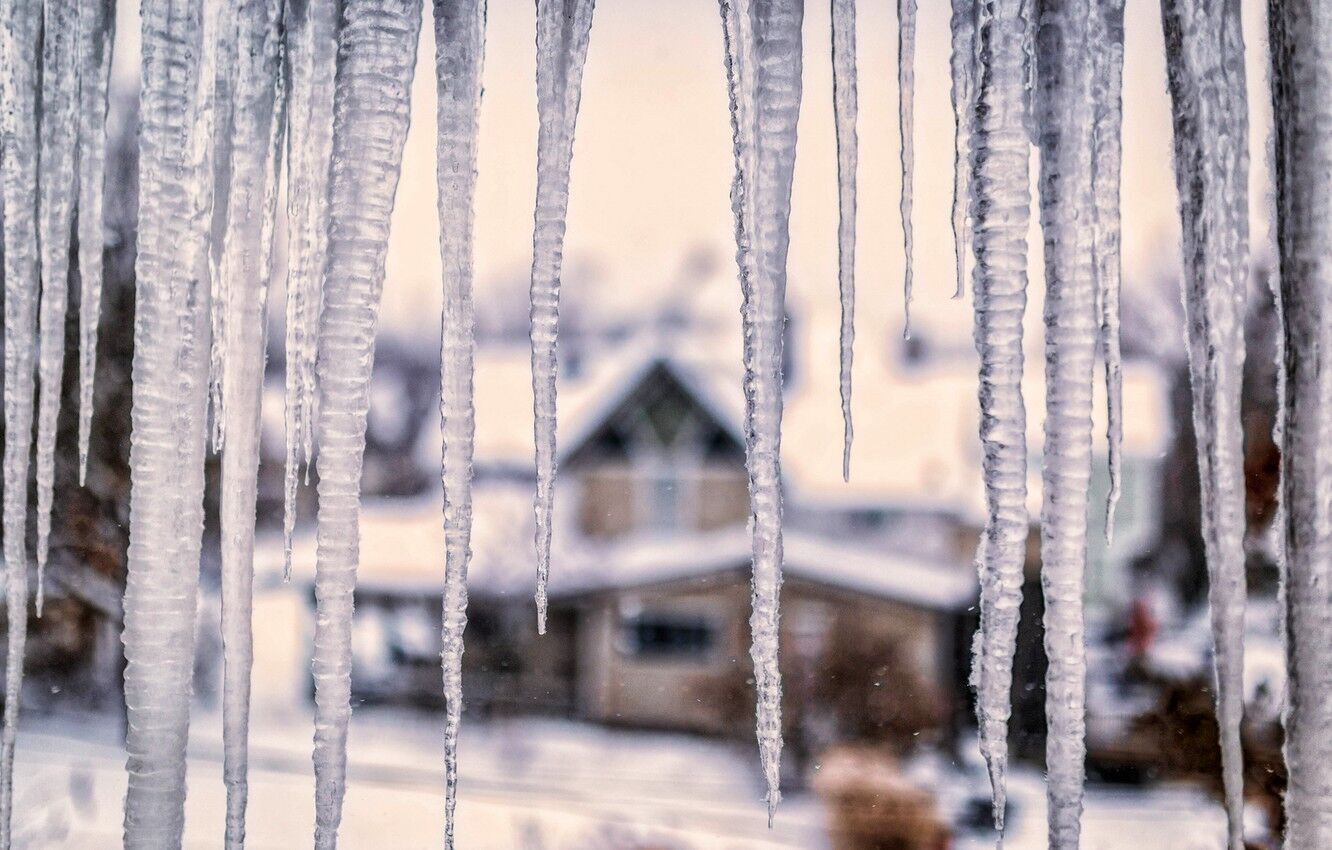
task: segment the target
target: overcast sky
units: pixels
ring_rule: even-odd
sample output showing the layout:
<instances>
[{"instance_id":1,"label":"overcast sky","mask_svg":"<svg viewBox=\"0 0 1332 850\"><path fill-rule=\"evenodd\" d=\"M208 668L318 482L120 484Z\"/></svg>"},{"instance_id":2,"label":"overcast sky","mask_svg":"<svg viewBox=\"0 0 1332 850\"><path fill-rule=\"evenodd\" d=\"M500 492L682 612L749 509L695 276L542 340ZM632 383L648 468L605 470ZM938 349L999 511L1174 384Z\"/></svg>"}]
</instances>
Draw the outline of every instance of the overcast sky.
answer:
<instances>
[{"instance_id":1,"label":"overcast sky","mask_svg":"<svg viewBox=\"0 0 1332 850\"><path fill-rule=\"evenodd\" d=\"M600 0L594 20L575 146L566 256L566 289L629 304L678 284L685 258L708 255L720 264L705 286L734 289L732 228L728 194L732 170L719 15L716 0ZM476 224L478 297L513 297L530 264L536 123L532 0L492 0L489 11ZM903 259L897 201L899 191L895 4L888 0L859 3L860 118L858 324L862 334L900 333ZM1178 240L1159 11L1157 0L1128 0L1125 87L1123 226L1126 286L1157 286L1175 273ZM947 3L921 3L916 76L916 315L922 327L969 336L969 306L952 300L953 266L949 220L952 156L952 118L949 105ZM827 2L807 3L805 23L805 88L793 203L790 284L794 307L805 315L831 317L836 310L836 180ZM385 324L401 331L429 331L438 324L439 266L435 204L433 40L427 11L414 94L413 120L395 214L382 316ZM1262 3L1247 3L1246 10L1254 152L1264 151L1269 125ZM128 1L120 7L119 82L126 85L138 61L138 13ZM1255 154L1252 199L1255 247L1269 240L1266 156Z\"/></svg>"}]
</instances>

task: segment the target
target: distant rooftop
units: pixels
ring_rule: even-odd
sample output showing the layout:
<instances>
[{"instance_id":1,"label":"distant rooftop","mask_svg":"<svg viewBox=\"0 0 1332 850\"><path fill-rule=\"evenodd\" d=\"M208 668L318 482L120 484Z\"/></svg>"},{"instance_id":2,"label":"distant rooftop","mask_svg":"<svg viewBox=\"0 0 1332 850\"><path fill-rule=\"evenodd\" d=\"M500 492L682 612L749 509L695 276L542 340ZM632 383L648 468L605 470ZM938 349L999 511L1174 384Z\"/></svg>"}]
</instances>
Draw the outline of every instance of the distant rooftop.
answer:
<instances>
[{"instance_id":1,"label":"distant rooftop","mask_svg":"<svg viewBox=\"0 0 1332 850\"><path fill-rule=\"evenodd\" d=\"M620 588L641 587L749 569L751 555L750 540L744 526L713 532L665 537L643 537L597 545L564 543L553 558L549 592L554 597L567 597ZM975 594L975 573L968 568L887 552L881 547L827 540L790 530L784 536L786 576L933 610L956 610L971 604ZM438 596L442 592L444 539L440 505L437 497L408 500L383 500L367 503L362 514L358 587L366 590ZM469 586L474 594L485 596L526 596L532 592L535 560L531 553L530 499L523 488L483 487L478 493ZM282 569L281 538L267 537L256 548L256 566L263 582L274 582ZM293 554L293 573L299 583L313 579L316 547L313 533L298 537Z\"/></svg>"},{"instance_id":2,"label":"distant rooftop","mask_svg":"<svg viewBox=\"0 0 1332 850\"><path fill-rule=\"evenodd\" d=\"M796 323L797 373L788 389L783 424L783 469L789 500L821 508L910 508L978 518L984 516L975 358L947 358L915 364L897 363L885 354L862 345L855 360L854 437L851 482L841 478L842 424L838 393L837 330L834 326ZM631 393L654 366L664 366L719 421L743 441L743 403L739 345L732 333L713 324L697 329L643 335L608 350L591 352L575 374L561 373L559 387L559 451L566 457ZM476 359L476 463L479 472L504 472L516 477L531 477L533 445L530 355L526 345L508 345L479 348ZM1171 437L1167 376L1151 363L1131 362L1124 367L1124 450L1126 457L1159 457ZM1044 415L1044 376L1040 361L1029 358L1024 385L1030 454L1029 507L1038 512L1041 489L1039 463ZM1104 455L1105 416L1103 379L1095 379L1093 431L1097 454ZM436 423L422 430L419 459L427 465L439 464L439 431Z\"/></svg>"}]
</instances>

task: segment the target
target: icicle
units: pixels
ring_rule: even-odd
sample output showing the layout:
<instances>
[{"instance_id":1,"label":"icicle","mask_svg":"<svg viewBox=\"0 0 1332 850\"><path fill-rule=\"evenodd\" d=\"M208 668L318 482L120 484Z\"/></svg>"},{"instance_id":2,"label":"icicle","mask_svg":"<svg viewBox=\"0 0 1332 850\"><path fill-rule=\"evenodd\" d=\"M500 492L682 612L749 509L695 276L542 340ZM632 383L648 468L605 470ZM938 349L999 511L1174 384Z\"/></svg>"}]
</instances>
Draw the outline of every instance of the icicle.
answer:
<instances>
[{"instance_id":1,"label":"icicle","mask_svg":"<svg viewBox=\"0 0 1332 850\"><path fill-rule=\"evenodd\" d=\"M210 401L212 408L212 441L214 452L221 452L225 437L225 424L223 383L227 356L226 347L229 339L226 328L229 280L219 273L225 242L230 205L233 119L237 67L238 9L246 0L221 0L225 8L218 23L213 109L214 115L214 197L212 210L211 257L213 280L209 385Z\"/></svg>"},{"instance_id":2,"label":"icicle","mask_svg":"<svg viewBox=\"0 0 1332 850\"><path fill-rule=\"evenodd\" d=\"M140 187L130 466L132 491L124 629L128 770L123 846L130 850L180 847L184 821L185 761L193 667L199 561L202 529L209 353L210 267L210 212L212 189L213 88L219 3L146 0L141 6L143 62L140 102Z\"/></svg>"},{"instance_id":3,"label":"icicle","mask_svg":"<svg viewBox=\"0 0 1332 850\"><path fill-rule=\"evenodd\" d=\"M1162 4L1168 77L1174 120L1174 157L1183 239L1184 295L1202 502L1202 527L1210 581L1209 593L1215 648L1217 708L1231 849L1239 850L1243 843L1243 767L1240 732L1243 703L1243 667L1246 499L1241 410L1241 385L1245 352L1243 327L1248 278L1247 117L1242 36L1238 5L1225 0L1166 0Z\"/></svg>"},{"instance_id":4,"label":"icicle","mask_svg":"<svg viewBox=\"0 0 1332 850\"><path fill-rule=\"evenodd\" d=\"M462 685L463 635L467 619L467 571L470 558L472 457L475 426L473 395L474 318L472 297L473 259L473 210L486 12L485 0L434 0L438 104L437 137L440 236L444 297L441 357L441 414L445 542L445 585L442 610L443 679L446 702L445 752L446 758L446 850L454 848L454 819L458 778L458 740L463 702Z\"/></svg>"},{"instance_id":5,"label":"icicle","mask_svg":"<svg viewBox=\"0 0 1332 850\"><path fill-rule=\"evenodd\" d=\"M955 124L955 136L953 188L951 221L954 240L956 279L955 298L962 298L965 293L966 259L970 234L969 230L968 203L970 195L971 139L975 116L975 99L976 49L975 38L977 7L976 0L952 0L950 69L952 82L950 94Z\"/></svg>"},{"instance_id":6,"label":"icicle","mask_svg":"<svg viewBox=\"0 0 1332 850\"><path fill-rule=\"evenodd\" d=\"M4 198L4 415L5 423L3 520L8 630L3 731L0 735L0 850L9 850L13 795L13 767L27 621L28 583L26 538L27 486L32 427L38 291L38 203L37 74L42 10L38 3L0 3L0 133L4 141L4 156L0 157Z\"/></svg>"},{"instance_id":7,"label":"icicle","mask_svg":"<svg viewBox=\"0 0 1332 850\"><path fill-rule=\"evenodd\" d=\"M780 447L782 407L782 361L790 201L801 95L801 29L804 4L799 0L722 0L721 7L726 46L736 173L732 191L744 330L744 346L747 452L752 513L753 569L751 632L757 708L756 732L766 781L769 823L780 799L781 711L781 680L778 662L778 630L782 559Z\"/></svg>"},{"instance_id":8,"label":"icicle","mask_svg":"<svg viewBox=\"0 0 1332 850\"><path fill-rule=\"evenodd\" d=\"M1042 586L1045 602L1045 648L1049 664L1046 680L1049 845L1052 850L1073 850L1078 846L1084 782L1085 641L1082 605L1087 545L1091 439L1092 383L1100 319L1096 307L1095 277L1088 224L1093 220L1092 165L1093 139L1091 33L1092 0L1041 0L1036 43L1038 61L1036 107L1040 147L1040 214L1045 247L1046 403L1044 446L1042 529Z\"/></svg>"},{"instance_id":9,"label":"icicle","mask_svg":"<svg viewBox=\"0 0 1332 850\"><path fill-rule=\"evenodd\" d=\"M910 338L910 309L913 287L913 228L912 224L914 153L914 62L917 0L898 0L897 12L899 25L898 37L899 130L901 149L901 180L900 211L903 235L904 259L904 338Z\"/></svg>"},{"instance_id":10,"label":"icicle","mask_svg":"<svg viewBox=\"0 0 1332 850\"><path fill-rule=\"evenodd\" d=\"M1105 536L1107 543L1112 543L1116 508L1121 494L1122 398L1122 372L1120 348L1120 196L1123 42L1124 0L1097 0L1098 10L1092 19L1093 43L1094 148L1092 169L1095 206L1094 247L1098 302L1101 306L1101 348L1104 361L1107 405L1107 445L1109 488L1106 501Z\"/></svg>"},{"instance_id":11,"label":"icicle","mask_svg":"<svg viewBox=\"0 0 1332 850\"><path fill-rule=\"evenodd\" d=\"M233 10L238 31L233 95L229 205L218 290L226 294L222 413L229 440L221 462L221 622L224 654L223 707L224 780L227 791L225 847L234 850L244 847L248 762L248 728L253 647L251 622L261 403L265 373L268 284L270 276L284 89L280 59L282 0L241 0Z\"/></svg>"},{"instance_id":12,"label":"icicle","mask_svg":"<svg viewBox=\"0 0 1332 850\"><path fill-rule=\"evenodd\" d=\"M546 622L546 588L549 571L556 464L556 349L560 280L573 141L581 93L582 76L595 0L537 0L537 86L539 119L538 166L531 283L531 331L537 487L535 503L537 566L536 606L539 633L544 634Z\"/></svg>"},{"instance_id":13,"label":"icicle","mask_svg":"<svg viewBox=\"0 0 1332 850\"><path fill-rule=\"evenodd\" d=\"M322 281L328 236L328 185L333 123L333 87L326 84L336 73L338 3L334 0L288 1L286 16L286 52L290 83L288 139L288 260L285 353L286 363L285 400L284 578L290 579L293 536L296 518L296 499L302 459L308 468L312 459L316 356Z\"/></svg>"},{"instance_id":14,"label":"icicle","mask_svg":"<svg viewBox=\"0 0 1332 850\"><path fill-rule=\"evenodd\" d=\"M344 5L339 44L329 202L329 240L319 332L317 374L321 395L319 419L317 564L315 586L317 612L314 641L315 727L313 760L316 780L316 850L335 848L345 787L347 734L350 715L350 680L353 597L359 553L360 486L376 321L383 282L389 226L411 111L410 95L422 12L421 0L351 0Z\"/></svg>"},{"instance_id":15,"label":"icicle","mask_svg":"<svg viewBox=\"0 0 1332 850\"><path fill-rule=\"evenodd\" d=\"M980 428L988 519L977 557L981 585L980 620L972 677L976 690L980 741L991 779L996 829L1003 831L1006 800L1007 730L1011 709L1010 696L1029 528L1026 500L1027 467L1026 416L1022 390L1023 330L1027 284L1027 233L1030 219L1029 148L1025 119L1025 21L1023 0L1004 0L990 3L975 32L977 51L976 103L970 181L975 266L973 272L976 345L980 360Z\"/></svg>"},{"instance_id":16,"label":"icicle","mask_svg":"<svg viewBox=\"0 0 1332 850\"><path fill-rule=\"evenodd\" d=\"M838 231L839 285L841 312L839 383L844 427L843 480L849 481L851 450L853 435L851 401L854 334L856 207L857 137L856 132L857 104L856 37L855 0L833 0L831 7L832 29L833 90L838 158L839 225Z\"/></svg>"},{"instance_id":17,"label":"icicle","mask_svg":"<svg viewBox=\"0 0 1332 850\"><path fill-rule=\"evenodd\" d=\"M79 484L85 484L91 435L98 332L103 272L103 197L105 165L107 95L114 34L114 9L111 0L91 0L82 5L79 17L78 64L79 88L78 125L78 231L80 286L80 402L78 428Z\"/></svg>"},{"instance_id":18,"label":"icicle","mask_svg":"<svg viewBox=\"0 0 1332 850\"><path fill-rule=\"evenodd\" d=\"M77 137L78 86L76 45L81 14L77 0L49 0L44 5L39 174L39 232L42 284L39 320L39 398L36 461L37 499L37 577L36 610L40 617L44 599L44 570L48 555L54 487L56 429L62 391L72 218L77 190L74 162Z\"/></svg>"},{"instance_id":19,"label":"icicle","mask_svg":"<svg viewBox=\"0 0 1332 850\"><path fill-rule=\"evenodd\" d=\"M1287 555L1284 593L1288 672L1284 715L1286 763L1289 775L1285 799L1287 848L1332 847L1332 677L1332 608L1327 597L1332 565L1332 520L1327 511L1327 495L1332 484L1329 425L1332 398L1332 366L1329 362L1328 289L1332 255L1332 141L1326 129L1332 121L1332 12L1327 4L1294 2L1269 4L1270 45L1275 129L1275 180L1286 394L1282 428L1283 537ZM1227 56L1239 33L1228 32Z\"/></svg>"}]
</instances>

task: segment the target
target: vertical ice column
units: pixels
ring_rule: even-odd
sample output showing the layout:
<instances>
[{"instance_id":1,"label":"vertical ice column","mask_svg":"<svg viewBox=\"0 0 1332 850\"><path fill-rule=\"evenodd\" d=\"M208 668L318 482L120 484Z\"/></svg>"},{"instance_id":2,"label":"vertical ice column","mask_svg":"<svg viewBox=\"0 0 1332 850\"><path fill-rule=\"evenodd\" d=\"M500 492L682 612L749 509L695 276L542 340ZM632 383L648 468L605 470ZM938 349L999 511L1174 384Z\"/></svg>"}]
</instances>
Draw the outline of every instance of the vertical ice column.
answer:
<instances>
[{"instance_id":1,"label":"vertical ice column","mask_svg":"<svg viewBox=\"0 0 1332 850\"><path fill-rule=\"evenodd\" d=\"M951 44L950 68L951 80L950 98L954 117L954 165L951 224L954 240L956 279L955 297L960 298L964 295L968 248L970 244L969 218L970 180L972 164L972 136L975 120L975 89L977 69L976 30L978 0L952 0L952 12L950 20Z\"/></svg>"},{"instance_id":2,"label":"vertical ice column","mask_svg":"<svg viewBox=\"0 0 1332 850\"><path fill-rule=\"evenodd\" d=\"M793 0L722 0L721 9L726 46L736 174L732 189L732 204L736 219L737 259L742 290L747 446L753 550L752 614L750 621L757 707L756 731L766 781L769 822L780 799L781 711L781 680L778 662L780 588L782 579L782 509L780 455L783 380L781 371L785 318L786 261L789 244L789 213L801 95L803 2Z\"/></svg>"},{"instance_id":3,"label":"vertical ice column","mask_svg":"<svg viewBox=\"0 0 1332 850\"><path fill-rule=\"evenodd\" d=\"M839 224L838 228L839 294L841 314L839 384L844 428L843 481L849 480L851 451L853 436L851 397L854 335L856 216L856 178L858 155L856 123L857 113L856 22L855 0L833 0L831 8L832 34L833 94L838 162Z\"/></svg>"},{"instance_id":4,"label":"vertical ice column","mask_svg":"<svg viewBox=\"0 0 1332 850\"><path fill-rule=\"evenodd\" d=\"M83 4L79 20L78 60L79 64L78 149L78 228L80 288L80 402L78 427L79 477L81 485L85 482L91 436L98 333L103 272L103 196L105 171L107 97L114 33L114 4L109 0L89 0Z\"/></svg>"},{"instance_id":5,"label":"vertical ice column","mask_svg":"<svg viewBox=\"0 0 1332 850\"><path fill-rule=\"evenodd\" d=\"M1122 78L1124 31L1124 0L1097 0L1097 8L1093 18L1093 60L1094 132L1093 186L1095 209L1094 244L1098 302L1101 306L1101 352L1104 360L1107 407L1107 445L1109 485L1105 513L1105 535L1107 543L1112 542L1116 509L1121 494L1123 417L1122 406L1122 370L1120 336L1121 241L1120 232L1120 178L1122 154Z\"/></svg>"},{"instance_id":6,"label":"vertical ice column","mask_svg":"<svg viewBox=\"0 0 1332 850\"><path fill-rule=\"evenodd\" d=\"M317 560L315 586L316 618L314 641L315 725L313 761L316 779L315 844L317 850L335 849L346 780L346 748L349 719L353 598L359 554L360 486L377 316L383 283L389 229L411 110L410 95L422 13L421 0L349 0L344 6L339 44L330 186L328 259L324 279L317 373L321 396L319 420Z\"/></svg>"},{"instance_id":7,"label":"vertical ice column","mask_svg":"<svg viewBox=\"0 0 1332 850\"><path fill-rule=\"evenodd\" d=\"M453 849L458 778L458 740L463 702L462 683L463 635L467 620L467 576L472 518L471 483L475 425L473 385L474 315L472 296L473 274L473 209L486 16L486 0L435 0L437 111L437 169L443 290L441 365L441 410L445 545L445 583L442 611L443 680L446 703L445 753L446 759L446 849Z\"/></svg>"},{"instance_id":8,"label":"vertical ice column","mask_svg":"<svg viewBox=\"0 0 1332 850\"><path fill-rule=\"evenodd\" d=\"M917 0L898 0L898 72L899 106L900 168L901 185L899 205L903 235L904 259L904 337L910 337L910 306L913 295L914 260L913 241L914 119L914 70Z\"/></svg>"},{"instance_id":9,"label":"vertical ice column","mask_svg":"<svg viewBox=\"0 0 1332 850\"><path fill-rule=\"evenodd\" d=\"M1243 681L1246 498L1241 410L1241 388L1245 350L1243 325L1248 281L1247 114L1242 33L1238 3L1227 0L1163 0L1161 7L1173 117L1175 169L1182 231L1183 283L1189 359L1201 490L1202 530L1208 567L1221 754L1232 850L1243 845L1243 767L1240 733L1244 694Z\"/></svg>"},{"instance_id":10,"label":"vertical ice column","mask_svg":"<svg viewBox=\"0 0 1332 850\"><path fill-rule=\"evenodd\" d=\"M970 213L975 260L973 273L974 337L980 361L979 380L980 426L987 520L977 557L980 580L980 627L976 639L972 678L976 690L980 744L991 778L996 828L1002 831L1006 801L1007 730L1011 709L1012 668L1017 636L1028 539L1026 415L1022 389L1023 361L1023 322L1027 298L1027 235L1030 219L1029 164L1030 151L1025 121L1025 35L1027 27L1022 0L991 2L975 33L977 53L974 134L971 139Z\"/></svg>"},{"instance_id":11,"label":"vertical ice column","mask_svg":"<svg viewBox=\"0 0 1332 850\"><path fill-rule=\"evenodd\" d=\"M537 0L536 27L537 57L537 90L539 125L537 157L537 178L530 299L535 449L537 484L535 503L537 568L536 607L539 634L546 630L546 588L549 571L556 464L556 346L560 283L574 133L580 100L583 68L587 53L594 0Z\"/></svg>"},{"instance_id":12,"label":"vertical ice column","mask_svg":"<svg viewBox=\"0 0 1332 850\"><path fill-rule=\"evenodd\" d=\"M145 0L141 8L143 61L140 101L140 191L130 467L132 491L124 631L128 769L123 845L131 850L181 847L184 819L186 742L188 734L203 505L209 353L212 110L218 6L198 0Z\"/></svg>"},{"instance_id":13,"label":"vertical ice column","mask_svg":"<svg viewBox=\"0 0 1332 850\"><path fill-rule=\"evenodd\" d=\"M1327 132L1332 119L1332 7L1325 3L1296 0L1269 3L1275 142L1277 230L1284 325L1285 407L1283 421L1282 487L1286 560L1284 590L1287 667L1285 754L1289 777L1285 803L1287 822L1285 847L1295 850L1332 846L1332 642L1332 609L1327 592L1332 579L1332 519L1327 506L1332 481L1332 340L1329 296L1332 286L1332 136Z\"/></svg>"},{"instance_id":14,"label":"vertical ice column","mask_svg":"<svg viewBox=\"0 0 1332 850\"><path fill-rule=\"evenodd\" d=\"M44 569L47 562L54 490L56 431L62 392L72 221L77 192L75 164L78 130L77 110L79 90L77 44L81 18L84 12L76 0L49 0L44 4L39 173L39 233L42 285L39 314L39 397L36 460L37 498L37 577L36 610L40 617L44 598Z\"/></svg>"},{"instance_id":15,"label":"vertical ice column","mask_svg":"<svg viewBox=\"0 0 1332 850\"><path fill-rule=\"evenodd\" d=\"M1036 37L1037 83L1034 106L1040 151L1040 215L1045 247L1046 417L1044 426L1041 573L1045 612L1047 746L1046 757L1050 847L1054 850L1074 850L1078 847L1084 783L1085 729L1085 640L1082 604L1086 561L1091 453L1092 384L1100 320L1088 222L1093 221L1092 0L1039 0Z\"/></svg>"},{"instance_id":16,"label":"vertical ice column","mask_svg":"<svg viewBox=\"0 0 1332 850\"><path fill-rule=\"evenodd\" d=\"M0 850L9 850L13 796L13 765L27 623L28 568L26 544L27 484L31 443L39 281L38 276L38 196L37 77L41 6L35 3L0 3L0 129L4 150L0 162L4 199L4 411L5 423L3 520L8 632L3 731L0 735Z\"/></svg>"},{"instance_id":17,"label":"vertical ice column","mask_svg":"<svg viewBox=\"0 0 1332 850\"><path fill-rule=\"evenodd\" d=\"M285 349L285 387L284 576L290 578L292 542L296 518L296 500L301 462L308 468L312 460L316 354L322 286L328 239L328 187L332 146L334 90L327 82L336 76L338 0L289 0L284 20L287 73L290 90L287 133L287 214L288 238Z\"/></svg>"},{"instance_id":18,"label":"vertical ice column","mask_svg":"<svg viewBox=\"0 0 1332 850\"><path fill-rule=\"evenodd\" d=\"M264 379L268 286L270 276L284 92L280 60L282 0L241 0L233 8L237 30L237 47L233 94L229 205L219 275L225 295L225 358L221 364L224 428L229 438L221 462L221 620L223 643L223 772L227 795L225 847L234 850L244 847L248 762L248 726L253 649L251 624L261 399Z\"/></svg>"}]
</instances>

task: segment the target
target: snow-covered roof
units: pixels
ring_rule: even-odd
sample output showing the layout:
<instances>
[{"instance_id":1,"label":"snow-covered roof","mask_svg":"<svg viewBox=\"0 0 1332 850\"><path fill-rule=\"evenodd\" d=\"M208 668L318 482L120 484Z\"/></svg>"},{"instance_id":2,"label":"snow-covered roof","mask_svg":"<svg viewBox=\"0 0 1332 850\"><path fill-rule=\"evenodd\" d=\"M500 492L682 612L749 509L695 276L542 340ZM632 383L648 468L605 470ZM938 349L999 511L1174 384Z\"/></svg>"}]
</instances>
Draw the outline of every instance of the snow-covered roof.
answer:
<instances>
[{"instance_id":1,"label":"snow-covered roof","mask_svg":"<svg viewBox=\"0 0 1332 850\"><path fill-rule=\"evenodd\" d=\"M618 588L645 586L749 568L751 550L748 534L742 525L720 531L667 537L636 538L610 544L594 545L557 536L549 589L553 596L569 596ZM933 562L863 545L829 540L790 530L784 535L786 575L836 588L931 609L954 610L971 603L975 593L975 575L962 565ZM437 497L367 502L362 513L358 587L407 593L436 594L442 592L444 539L441 508ZM480 488L476 498L469 585L476 594L495 596L527 596L532 590L535 562L531 552L531 502L525 488ZM274 581L283 566L281 538L261 539L256 551L256 566L263 580ZM292 554L295 579L308 582L314 573L315 543L313 532L298 537Z\"/></svg>"},{"instance_id":2,"label":"snow-covered roof","mask_svg":"<svg viewBox=\"0 0 1332 850\"><path fill-rule=\"evenodd\" d=\"M975 575L958 564L948 564L887 552L865 545L835 541L788 529L783 535L785 576L930 609L955 610L970 604L975 594ZM618 588L652 585L747 568L751 562L751 540L743 525L721 530L692 536L633 540L611 548L601 556L586 559L586 563L564 577L557 592L568 595Z\"/></svg>"},{"instance_id":3,"label":"snow-covered roof","mask_svg":"<svg viewBox=\"0 0 1332 850\"><path fill-rule=\"evenodd\" d=\"M591 358L593 362L575 377L559 377L557 450L561 460L579 448L605 421L656 367L667 370L709 414L743 444L743 407L737 372L733 389L717 378L715 365L670 349L659 340L643 339L628 342L610 355ZM477 467L530 473L533 468L533 425L530 351L526 346L504 345L480 348L475 356L476 458ZM440 443L437 423L423 429L417 457L430 468L439 465Z\"/></svg>"}]
</instances>

